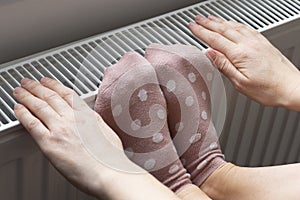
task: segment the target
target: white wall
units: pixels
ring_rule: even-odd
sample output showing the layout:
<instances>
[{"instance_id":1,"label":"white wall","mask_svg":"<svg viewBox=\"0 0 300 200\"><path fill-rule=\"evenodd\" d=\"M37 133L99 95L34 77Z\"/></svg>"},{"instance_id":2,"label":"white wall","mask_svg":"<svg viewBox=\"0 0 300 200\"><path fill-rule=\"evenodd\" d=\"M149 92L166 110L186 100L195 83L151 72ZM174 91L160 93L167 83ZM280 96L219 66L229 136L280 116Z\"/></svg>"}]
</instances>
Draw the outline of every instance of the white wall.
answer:
<instances>
[{"instance_id":1,"label":"white wall","mask_svg":"<svg viewBox=\"0 0 300 200\"><path fill-rule=\"evenodd\" d=\"M202 0L109 0L0 0L0 64L6 62L54 47L93 35L99 33L139 21L163 13L193 4Z\"/></svg>"}]
</instances>

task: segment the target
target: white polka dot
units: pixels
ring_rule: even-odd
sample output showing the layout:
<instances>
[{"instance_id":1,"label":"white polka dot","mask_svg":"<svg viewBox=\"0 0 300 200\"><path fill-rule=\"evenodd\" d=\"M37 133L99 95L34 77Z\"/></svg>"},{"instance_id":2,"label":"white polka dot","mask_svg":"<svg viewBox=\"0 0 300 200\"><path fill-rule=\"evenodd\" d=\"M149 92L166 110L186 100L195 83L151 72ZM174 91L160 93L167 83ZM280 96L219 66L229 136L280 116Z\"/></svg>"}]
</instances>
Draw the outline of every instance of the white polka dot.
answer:
<instances>
[{"instance_id":1,"label":"white polka dot","mask_svg":"<svg viewBox=\"0 0 300 200\"><path fill-rule=\"evenodd\" d=\"M142 101L143 102L147 100L148 96L147 91L143 89L139 91L138 96L141 102Z\"/></svg>"},{"instance_id":2,"label":"white polka dot","mask_svg":"<svg viewBox=\"0 0 300 200\"><path fill-rule=\"evenodd\" d=\"M196 77L194 73L190 73L189 75L188 73L188 78L190 82L194 83L196 81Z\"/></svg>"},{"instance_id":3,"label":"white polka dot","mask_svg":"<svg viewBox=\"0 0 300 200\"><path fill-rule=\"evenodd\" d=\"M114 107L112 111L113 116L116 117L120 116L122 112L122 106L120 105L118 105Z\"/></svg>"},{"instance_id":4,"label":"white polka dot","mask_svg":"<svg viewBox=\"0 0 300 200\"><path fill-rule=\"evenodd\" d=\"M208 81L212 81L213 77L213 74L211 73L207 73L207 75L206 76Z\"/></svg>"},{"instance_id":5,"label":"white polka dot","mask_svg":"<svg viewBox=\"0 0 300 200\"><path fill-rule=\"evenodd\" d=\"M201 139L201 135L202 134L198 133L196 134L195 134L192 136L191 137L189 140L189 141L191 144L195 143Z\"/></svg>"},{"instance_id":6,"label":"white polka dot","mask_svg":"<svg viewBox=\"0 0 300 200\"><path fill-rule=\"evenodd\" d=\"M135 131L141 128L141 121L138 119L137 119L131 123L131 129Z\"/></svg>"},{"instance_id":7,"label":"white polka dot","mask_svg":"<svg viewBox=\"0 0 300 200\"><path fill-rule=\"evenodd\" d=\"M212 150L217 148L218 146L219 145L215 142L211 143L209 148Z\"/></svg>"},{"instance_id":8,"label":"white polka dot","mask_svg":"<svg viewBox=\"0 0 300 200\"><path fill-rule=\"evenodd\" d=\"M203 100L206 100L207 98L206 92L203 91L201 94Z\"/></svg>"},{"instance_id":9,"label":"white polka dot","mask_svg":"<svg viewBox=\"0 0 300 200\"><path fill-rule=\"evenodd\" d=\"M164 110L161 109L157 111L157 116L161 119L165 119L166 114Z\"/></svg>"},{"instance_id":10,"label":"white polka dot","mask_svg":"<svg viewBox=\"0 0 300 200\"><path fill-rule=\"evenodd\" d=\"M154 159L150 159L148 160L144 163L144 167L146 170L150 170L154 168L156 164L156 161Z\"/></svg>"},{"instance_id":11,"label":"white polka dot","mask_svg":"<svg viewBox=\"0 0 300 200\"><path fill-rule=\"evenodd\" d=\"M192 96L190 96L185 99L185 104L189 107L193 105L194 104L194 100Z\"/></svg>"},{"instance_id":12,"label":"white polka dot","mask_svg":"<svg viewBox=\"0 0 300 200\"><path fill-rule=\"evenodd\" d=\"M203 168L204 166L205 168L205 166L208 162L205 160L199 164L196 169L199 170Z\"/></svg>"},{"instance_id":13,"label":"white polka dot","mask_svg":"<svg viewBox=\"0 0 300 200\"><path fill-rule=\"evenodd\" d=\"M208 117L206 111L203 111L201 114L201 116L203 120L207 120Z\"/></svg>"},{"instance_id":14,"label":"white polka dot","mask_svg":"<svg viewBox=\"0 0 300 200\"><path fill-rule=\"evenodd\" d=\"M170 93L171 92L175 91L176 87L176 82L174 80L170 80L168 81L166 87L167 85L167 89Z\"/></svg>"},{"instance_id":15,"label":"white polka dot","mask_svg":"<svg viewBox=\"0 0 300 200\"><path fill-rule=\"evenodd\" d=\"M170 173L168 174L173 174L177 172L179 170L179 166L178 165L174 165L170 167L168 172Z\"/></svg>"},{"instance_id":16,"label":"white polka dot","mask_svg":"<svg viewBox=\"0 0 300 200\"><path fill-rule=\"evenodd\" d=\"M178 122L175 126L175 127L176 132L179 132L183 130L184 128L184 124L182 122Z\"/></svg>"},{"instance_id":17,"label":"white polka dot","mask_svg":"<svg viewBox=\"0 0 300 200\"><path fill-rule=\"evenodd\" d=\"M158 143L162 142L164 138L162 134L161 133L157 133L153 135L152 140L154 143Z\"/></svg>"},{"instance_id":18,"label":"white polka dot","mask_svg":"<svg viewBox=\"0 0 300 200\"><path fill-rule=\"evenodd\" d=\"M124 150L126 155L128 158L132 158L134 154L134 152L132 148L127 148Z\"/></svg>"},{"instance_id":19,"label":"white polka dot","mask_svg":"<svg viewBox=\"0 0 300 200\"><path fill-rule=\"evenodd\" d=\"M185 159L181 159L182 166L183 165L187 164L186 163L186 160Z\"/></svg>"}]
</instances>

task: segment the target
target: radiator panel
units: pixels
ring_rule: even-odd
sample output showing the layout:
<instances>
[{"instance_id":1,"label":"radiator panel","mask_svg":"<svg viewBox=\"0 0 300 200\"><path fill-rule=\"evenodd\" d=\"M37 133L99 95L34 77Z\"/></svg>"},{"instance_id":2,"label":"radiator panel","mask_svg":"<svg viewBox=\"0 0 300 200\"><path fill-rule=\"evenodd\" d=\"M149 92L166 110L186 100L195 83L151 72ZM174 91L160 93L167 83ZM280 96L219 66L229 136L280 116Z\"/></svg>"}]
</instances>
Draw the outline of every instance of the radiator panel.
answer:
<instances>
[{"instance_id":1,"label":"radiator panel","mask_svg":"<svg viewBox=\"0 0 300 200\"><path fill-rule=\"evenodd\" d=\"M300 40L298 36L300 31L299 19L300 11L300 0L283 1L233 0L210 0L187 8L114 31L103 34L53 50L36 55L18 62L0 66L0 75L0 176L5 178L0 180L0 194L11 199L33 200L72 199L93 199L78 191L65 181L45 159L37 149L32 140L23 130L13 115L12 108L15 101L11 95L13 88L19 85L20 78L27 77L38 80L44 76L51 77L74 89L83 99L92 104L97 93L97 88L101 82L105 68L116 62L125 52L133 50L143 54L146 46L152 43L173 44L178 43L195 45L201 49L208 48L205 44L193 36L187 28L187 24L198 14L211 14L245 23L255 28L261 32L299 67L300 63ZM266 107L260 105L235 91L228 81L224 78L227 93L228 113L220 141L227 160L243 166L260 166L299 162L300 158L300 113L288 111L282 108Z\"/></svg>"}]
</instances>

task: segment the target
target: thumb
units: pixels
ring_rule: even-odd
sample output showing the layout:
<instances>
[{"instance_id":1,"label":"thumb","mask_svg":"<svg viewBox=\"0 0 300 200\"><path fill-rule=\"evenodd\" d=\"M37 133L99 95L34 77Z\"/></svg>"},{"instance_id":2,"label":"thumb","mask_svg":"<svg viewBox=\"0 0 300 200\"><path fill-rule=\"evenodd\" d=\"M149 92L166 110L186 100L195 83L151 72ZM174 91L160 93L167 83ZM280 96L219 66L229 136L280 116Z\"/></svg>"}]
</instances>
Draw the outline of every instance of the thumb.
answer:
<instances>
[{"instance_id":1,"label":"thumb","mask_svg":"<svg viewBox=\"0 0 300 200\"><path fill-rule=\"evenodd\" d=\"M205 52L205 53L208 58L212 61L221 73L222 73L228 78L232 81L238 81L245 77L242 74L228 59L225 55L213 49L210 49Z\"/></svg>"}]
</instances>

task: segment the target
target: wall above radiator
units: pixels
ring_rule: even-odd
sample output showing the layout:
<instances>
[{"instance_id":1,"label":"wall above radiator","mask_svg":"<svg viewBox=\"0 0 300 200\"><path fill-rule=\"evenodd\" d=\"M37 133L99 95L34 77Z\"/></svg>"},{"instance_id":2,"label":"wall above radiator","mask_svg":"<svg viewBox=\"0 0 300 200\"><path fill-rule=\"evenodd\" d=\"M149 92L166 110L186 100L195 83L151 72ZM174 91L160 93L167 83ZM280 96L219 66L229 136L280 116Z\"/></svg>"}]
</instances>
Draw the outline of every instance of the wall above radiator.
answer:
<instances>
[{"instance_id":1,"label":"wall above radiator","mask_svg":"<svg viewBox=\"0 0 300 200\"><path fill-rule=\"evenodd\" d=\"M200 0L141 0L45 0L0 0L0 27L1 31L0 38L0 64L6 62L64 44L117 28L155 16L199 2ZM139 9L133 9L134 6Z\"/></svg>"}]
</instances>

